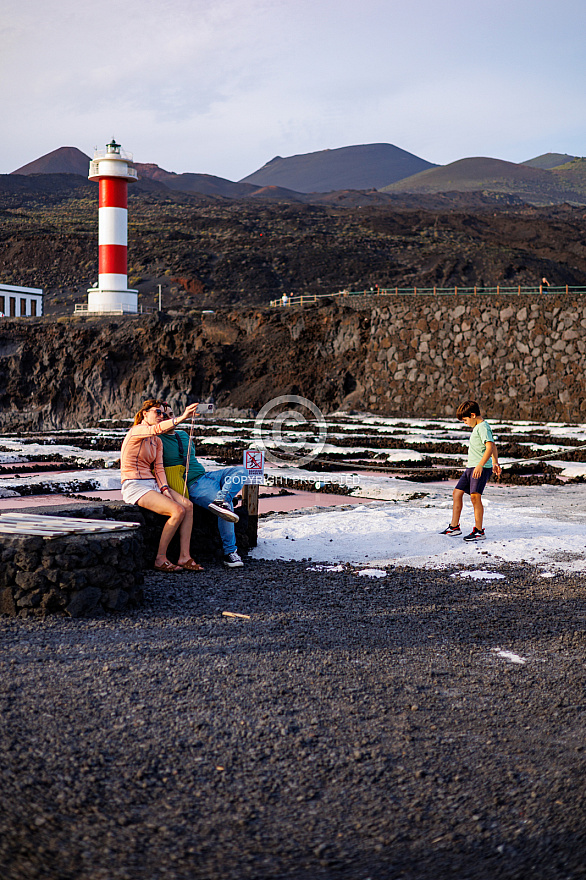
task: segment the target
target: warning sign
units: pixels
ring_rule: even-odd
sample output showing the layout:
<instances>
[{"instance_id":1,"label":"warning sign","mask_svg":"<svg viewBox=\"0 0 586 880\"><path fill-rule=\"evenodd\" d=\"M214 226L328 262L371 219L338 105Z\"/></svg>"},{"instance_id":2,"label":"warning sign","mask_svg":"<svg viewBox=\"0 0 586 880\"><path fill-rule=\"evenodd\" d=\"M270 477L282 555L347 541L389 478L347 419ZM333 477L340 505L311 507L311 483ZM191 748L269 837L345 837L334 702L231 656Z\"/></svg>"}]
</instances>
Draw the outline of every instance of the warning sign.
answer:
<instances>
[{"instance_id":1,"label":"warning sign","mask_svg":"<svg viewBox=\"0 0 586 880\"><path fill-rule=\"evenodd\" d=\"M257 484L259 485L263 484L264 478L264 452L256 450L245 450L243 462L247 472L246 484L251 485Z\"/></svg>"}]
</instances>

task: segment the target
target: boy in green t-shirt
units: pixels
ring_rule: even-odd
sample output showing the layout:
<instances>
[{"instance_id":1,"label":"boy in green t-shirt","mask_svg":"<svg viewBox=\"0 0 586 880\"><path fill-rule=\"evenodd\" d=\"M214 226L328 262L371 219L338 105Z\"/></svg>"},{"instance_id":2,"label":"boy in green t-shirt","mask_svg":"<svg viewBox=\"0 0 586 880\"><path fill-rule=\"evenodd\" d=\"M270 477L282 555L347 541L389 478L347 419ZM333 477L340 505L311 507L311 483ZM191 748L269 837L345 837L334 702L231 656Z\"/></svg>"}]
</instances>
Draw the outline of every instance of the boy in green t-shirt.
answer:
<instances>
[{"instance_id":1,"label":"boy in green t-shirt","mask_svg":"<svg viewBox=\"0 0 586 880\"><path fill-rule=\"evenodd\" d=\"M502 471L498 461L498 455L491 428L481 417L478 403L472 400L467 400L459 406L456 417L473 430L469 442L467 465L465 470L453 492L453 509L451 523L441 534L453 536L462 534L459 521L463 505L464 493L469 494L474 509L475 525L472 532L464 537L464 541L477 541L486 539L483 524L483 514L482 493L493 471L498 477Z\"/></svg>"}]
</instances>

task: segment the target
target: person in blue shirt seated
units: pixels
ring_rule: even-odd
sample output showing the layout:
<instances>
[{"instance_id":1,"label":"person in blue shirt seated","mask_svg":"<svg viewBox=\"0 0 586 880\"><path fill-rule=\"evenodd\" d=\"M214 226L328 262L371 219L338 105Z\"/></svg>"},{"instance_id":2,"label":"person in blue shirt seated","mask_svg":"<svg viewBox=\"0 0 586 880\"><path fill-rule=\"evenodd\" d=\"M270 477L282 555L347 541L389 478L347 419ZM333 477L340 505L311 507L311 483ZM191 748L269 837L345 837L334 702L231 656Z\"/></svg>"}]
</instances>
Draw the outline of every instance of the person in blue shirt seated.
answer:
<instances>
[{"instance_id":1,"label":"person in blue shirt seated","mask_svg":"<svg viewBox=\"0 0 586 880\"><path fill-rule=\"evenodd\" d=\"M247 472L243 466L227 467L207 472L195 456L193 446L186 431L175 429L160 435L163 446L163 461L169 485L181 494L185 495L185 490L193 503L210 511L218 517L218 527L223 547L223 562L227 568L238 568L244 565L237 551L234 525L239 519L233 508L233 500L240 491L246 480ZM161 402L166 419L174 419L173 409L169 403Z\"/></svg>"}]
</instances>

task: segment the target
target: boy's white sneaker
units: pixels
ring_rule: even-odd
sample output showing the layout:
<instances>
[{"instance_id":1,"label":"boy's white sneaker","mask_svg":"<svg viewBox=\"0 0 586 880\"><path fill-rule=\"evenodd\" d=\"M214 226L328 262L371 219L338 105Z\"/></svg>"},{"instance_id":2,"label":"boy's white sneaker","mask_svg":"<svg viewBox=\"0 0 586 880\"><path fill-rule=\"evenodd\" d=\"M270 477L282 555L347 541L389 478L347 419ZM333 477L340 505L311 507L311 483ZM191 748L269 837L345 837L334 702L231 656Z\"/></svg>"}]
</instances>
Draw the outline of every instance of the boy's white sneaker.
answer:
<instances>
[{"instance_id":1,"label":"boy's white sneaker","mask_svg":"<svg viewBox=\"0 0 586 880\"><path fill-rule=\"evenodd\" d=\"M459 524L456 526L452 526L451 524L444 530L439 534L451 536L456 536L461 534L461 529Z\"/></svg>"},{"instance_id":2,"label":"boy's white sneaker","mask_svg":"<svg viewBox=\"0 0 586 880\"><path fill-rule=\"evenodd\" d=\"M485 540L485 530L474 527L472 531L469 535L465 536L463 540L469 542L476 541Z\"/></svg>"}]
</instances>

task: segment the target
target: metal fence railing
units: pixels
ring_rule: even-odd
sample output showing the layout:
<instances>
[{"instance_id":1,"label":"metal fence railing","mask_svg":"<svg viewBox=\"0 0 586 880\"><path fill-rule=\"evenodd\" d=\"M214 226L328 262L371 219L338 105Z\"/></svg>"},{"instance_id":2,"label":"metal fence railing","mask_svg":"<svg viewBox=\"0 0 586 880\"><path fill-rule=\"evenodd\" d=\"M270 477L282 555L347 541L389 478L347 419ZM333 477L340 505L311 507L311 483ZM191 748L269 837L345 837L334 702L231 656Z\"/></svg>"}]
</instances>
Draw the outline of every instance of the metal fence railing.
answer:
<instances>
[{"instance_id":1,"label":"metal fence railing","mask_svg":"<svg viewBox=\"0 0 586 880\"><path fill-rule=\"evenodd\" d=\"M122 305L120 305L116 308L100 306L89 311L88 304L76 303L74 307L74 315L93 315L97 314L106 315L121 315L126 313Z\"/></svg>"},{"instance_id":2,"label":"metal fence railing","mask_svg":"<svg viewBox=\"0 0 586 880\"><path fill-rule=\"evenodd\" d=\"M438 287L381 288L377 287L359 291L342 290L334 293L318 294L305 294L297 296L284 295L280 298L270 301L270 306L276 308L310 304L326 298L355 297L404 296L456 296L513 295L536 295L575 294L582 295L586 294L586 286L557 286L549 285L517 286L509 287L498 285L494 287L452 287L448 288Z\"/></svg>"},{"instance_id":3,"label":"metal fence railing","mask_svg":"<svg viewBox=\"0 0 586 880\"><path fill-rule=\"evenodd\" d=\"M143 314L153 314L162 311L158 308L153 306L144 306L139 303L137 311L129 311L128 305L119 304L113 307L107 306L101 306L95 307L90 311L87 303L76 303L74 306L74 315L88 315L92 316L97 314L110 316L111 315L118 315L135 316Z\"/></svg>"}]
</instances>

